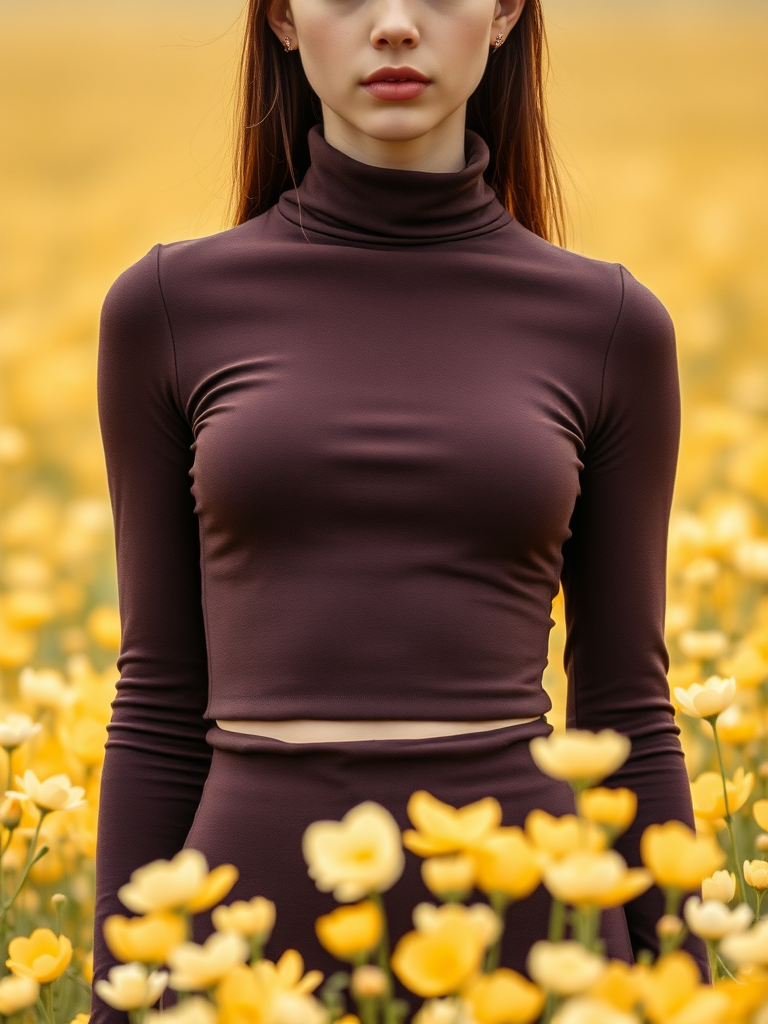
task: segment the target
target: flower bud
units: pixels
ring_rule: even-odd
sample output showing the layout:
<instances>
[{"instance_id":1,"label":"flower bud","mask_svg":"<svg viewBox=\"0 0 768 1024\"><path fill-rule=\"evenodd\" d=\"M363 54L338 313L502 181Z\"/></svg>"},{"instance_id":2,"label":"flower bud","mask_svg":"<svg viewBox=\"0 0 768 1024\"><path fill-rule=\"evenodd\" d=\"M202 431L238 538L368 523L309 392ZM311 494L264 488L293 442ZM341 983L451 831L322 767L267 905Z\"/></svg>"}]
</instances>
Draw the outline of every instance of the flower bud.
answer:
<instances>
[{"instance_id":1,"label":"flower bud","mask_svg":"<svg viewBox=\"0 0 768 1024\"><path fill-rule=\"evenodd\" d=\"M386 992L387 984L386 974L376 965L368 964L357 967L352 974L350 987L354 996L365 998L379 998Z\"/></svg>"},{"instance_id":2,"label":"flower bud","mask_svg":"<svg viewBox=\"0 0 768 1024\"><path fill-rule=\"evenodd\" d=\"M19 824L22 818L23 810L21 801L16 797L6 797L0 806L0 824L10 831L14 830Z\"/></svg>"},{"instance_id":3,"label":"flower bud","mask_svg":"<svg viewBox=\"0 0 768 1024\"><path fill-rule=\"evenodd\" d=\"M755 845L757 849L761 852L768 851L768 833L759 833L755 840Z\"/></svg>"},{"instance_id":4,"label":"flower bud","mask_svg":"<svg viewBox=\"0 0 768 1024\"><path fill-rule=\"evenodd\" d=\"M475 862L468 854L461 852L456 854L428 857L422 862L421 869L422 877L429 890L437 896L441 897L455 894L458 898L462 898L472 889L475 879Z\"/></svg>"},{"instance_id":5,"label":"flower bud","mask_svg":"<svg viewBox=\"0 0 768 1024\"><path fill-rule=\"evenodd\" d=\"M53 894L51 898L51 902L56 909L66 903L67 897L62 893L58 892Z\"/></svg>"},{"instance_id":6,"label":"flower bud","mask_svg":"<svg viewBox=\"0 0 768 1024\"><path fill-rule=\"evenodd\" d=\"M702 881L701 886L703 900L716 900L727 904L734 898L736 890L736 877L734 873L724 869L720 869Z\"/></svg>"},{"instance_id":7,"label":"flower bud","mask_svg":"<svg viewBox=\"0 0 768 1024\"><path fill-rule=\"evenodd\" d=\"M670 914L666 914L658 919L656 926L656 931L659 938L665 937L673 937L678 935L682 926L682 921L678 916Z\"/></svg>"}]
</instances>

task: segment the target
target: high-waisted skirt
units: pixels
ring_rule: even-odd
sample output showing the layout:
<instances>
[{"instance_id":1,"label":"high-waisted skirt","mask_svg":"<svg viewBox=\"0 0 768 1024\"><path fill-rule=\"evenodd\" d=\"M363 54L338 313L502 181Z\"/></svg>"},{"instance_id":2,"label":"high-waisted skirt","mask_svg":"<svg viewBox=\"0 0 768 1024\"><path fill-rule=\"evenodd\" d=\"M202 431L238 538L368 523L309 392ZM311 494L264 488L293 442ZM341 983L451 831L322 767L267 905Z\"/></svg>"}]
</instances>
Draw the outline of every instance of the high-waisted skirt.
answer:
<instances>
[{"instance_id":1,"label":"high-waisted skirt","mask_svg":"<svg viewBox=\"0 0 768 1024\"><path fill-rule=\"evenodd\" d=\"M406 812L408 797L419 788L458 808L490 794L501 803L504 825L522 825L530 809L541 808L555 816L575 812L574 797L568 784L547 777L535 766L528 748L532 736L551 734L553 726L543 717L535 721L482 732L431 738L293 743L211 727L206 738L214 749L211 767L196 816L184 845L203 851L211 867L230 862L239 869L239 878L225 902L262 895L276 903L276 924L264 954L275 961L287 947L299 950L308 969L320 969L326 976L345 967L322 948L313 930L316 918L338 906L331 893L319 892L309 875L301 850L302 834L313 820L340 820L349 809L365 800L374 800L389 810L402 829L412 827ZM531 895L509 906L501 951L501 964L526 974L526 956L532 943L547 936L551 899L542 884ZM420 858L406 850L403 876L383 895L393 948L398 938L413 927L411 912L420 901L436 902L421 878ZM604 911L600 926L607 956L634 961L623 907ZM194 917L194 939L201 943L213 929L209 912ZM398 986L398 992L414 1008L420 1003Z\"/></svg>"}]
</instances>

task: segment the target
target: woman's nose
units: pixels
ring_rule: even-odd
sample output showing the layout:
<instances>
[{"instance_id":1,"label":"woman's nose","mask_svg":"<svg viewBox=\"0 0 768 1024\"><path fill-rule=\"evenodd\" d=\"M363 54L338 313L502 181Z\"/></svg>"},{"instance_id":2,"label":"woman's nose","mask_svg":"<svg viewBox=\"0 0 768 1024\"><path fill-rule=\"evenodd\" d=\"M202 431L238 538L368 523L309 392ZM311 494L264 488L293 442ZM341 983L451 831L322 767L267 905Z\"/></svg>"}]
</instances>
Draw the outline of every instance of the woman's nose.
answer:
<instances>
[{"instance_id":1,"label":"woman's nose","mask_svg":"<svg viewBox=\"0 0 768 1024\"><path fill-rule=\"evenodd\" d=\"M418 44L420 36L409 9L410 5L400 0L381 0L377 7L377 15L371 35L371 42L377 49L385 46L396 47L404 46L412 48Z\"/></svg>"}]
</instances>

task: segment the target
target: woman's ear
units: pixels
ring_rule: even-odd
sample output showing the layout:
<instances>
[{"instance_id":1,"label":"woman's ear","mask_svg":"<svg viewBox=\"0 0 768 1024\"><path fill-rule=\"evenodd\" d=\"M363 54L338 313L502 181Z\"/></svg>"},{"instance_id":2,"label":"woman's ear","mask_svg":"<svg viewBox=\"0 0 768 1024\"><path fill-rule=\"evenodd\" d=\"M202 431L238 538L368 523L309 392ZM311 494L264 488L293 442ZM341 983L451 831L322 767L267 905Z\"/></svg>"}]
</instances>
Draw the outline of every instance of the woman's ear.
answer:
<instances>
[{"instance_id":1,"label":"woman's ear","mask_svg":"<svg viewBox=\"0 0 768 1024\"><path fill-rule=\"evenodd\" d=\"M289 0L274 0L267 6L266 17L270 26L284 46L286 37L290 40L291 48L296 49L298 45L297 35Z\"/></svg>"},{"instance_id":2,"label":"woman's ear","mask_svg":"<svg viewBox=\"0 0 768 1024\"><path fill-rule=\"evenodd\" d=\"M525 0L497 0L491 30L490 46L494 46L496 39L499 33L504 41L520 17L524 8Z\"/></svg>"}]
</instances>

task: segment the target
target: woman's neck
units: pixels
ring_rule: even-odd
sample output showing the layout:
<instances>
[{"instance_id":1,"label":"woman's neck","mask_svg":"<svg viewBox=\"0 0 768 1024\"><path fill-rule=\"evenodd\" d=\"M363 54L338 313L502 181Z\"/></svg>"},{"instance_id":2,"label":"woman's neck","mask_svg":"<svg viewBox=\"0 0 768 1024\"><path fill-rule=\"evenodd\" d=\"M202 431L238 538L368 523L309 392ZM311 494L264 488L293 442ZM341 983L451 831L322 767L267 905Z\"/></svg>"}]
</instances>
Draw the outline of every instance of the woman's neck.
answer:
<instances>
[{"instance_id":1,"label":"woman's neck","mask_svg":"<svg viewBox=\"0 0 768 1024\"><path fill-rule=\"evenodd\" d=\"M465 138L466 104L459 108L431 130L414 138L390 139L377 138L364 132L339 116L323 103L323 130L326 141L341 152L362 163L384 168L445 173L458 171L466 166L465 153Z\"/></svg>"}]
</instances>

